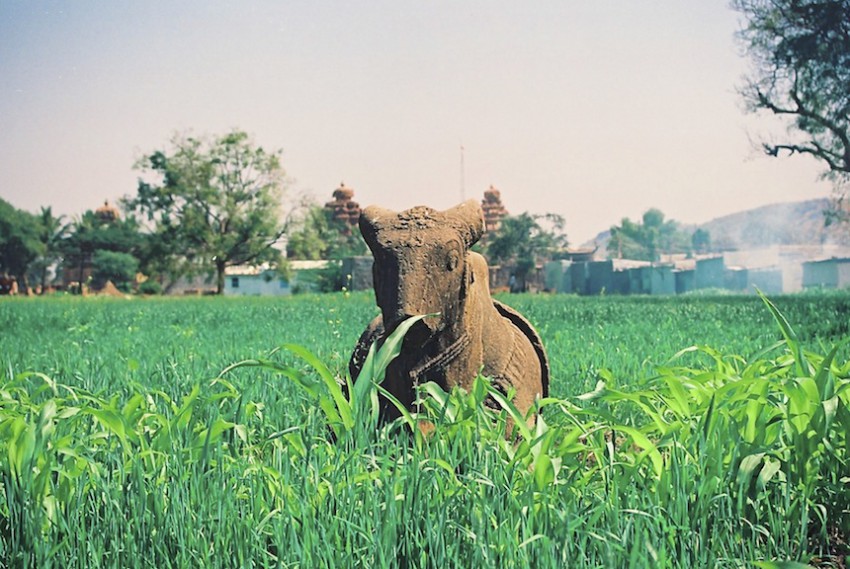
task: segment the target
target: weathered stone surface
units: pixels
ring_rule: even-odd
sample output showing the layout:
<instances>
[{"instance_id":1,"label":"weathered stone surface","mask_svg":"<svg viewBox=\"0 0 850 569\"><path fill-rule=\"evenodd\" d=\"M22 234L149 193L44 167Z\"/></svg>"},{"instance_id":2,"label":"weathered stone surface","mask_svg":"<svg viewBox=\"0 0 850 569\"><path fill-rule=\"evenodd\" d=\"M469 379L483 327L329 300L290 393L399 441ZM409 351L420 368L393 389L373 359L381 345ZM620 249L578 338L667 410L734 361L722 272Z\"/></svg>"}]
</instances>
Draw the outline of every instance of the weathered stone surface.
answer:
<instances>
[{"instance_id":1,"label":"weathered stone surface","mask_svg":"<svg viewBox=\"0 0 850 569\"><path fill-rule=\"evenodd\" d=\"M352 378L357 378L372 342L381 342L402 321L410 316L440 313L414 324L405 338L401 354L389 366L383 386L408 408L413 408L416 386L432 380L448 391L457 385L468 389L479 371L492 378L495 386L505 393L512 387L516 392L514 403L525 414L537 398L548 395L549 365L542 342L531 324L517 312L490 297L487 265L484 257L468 249L483 235L484 222L481 205L472 199L443 212L420 206L398 213L374 205L365 209L360 218L361 232L374 257L373 276L376 301L382 312L366 328L353 352L349 365ZM399 413L389 402L381 400L383 419L394 419Z\"/></svg>"}]
</instances>

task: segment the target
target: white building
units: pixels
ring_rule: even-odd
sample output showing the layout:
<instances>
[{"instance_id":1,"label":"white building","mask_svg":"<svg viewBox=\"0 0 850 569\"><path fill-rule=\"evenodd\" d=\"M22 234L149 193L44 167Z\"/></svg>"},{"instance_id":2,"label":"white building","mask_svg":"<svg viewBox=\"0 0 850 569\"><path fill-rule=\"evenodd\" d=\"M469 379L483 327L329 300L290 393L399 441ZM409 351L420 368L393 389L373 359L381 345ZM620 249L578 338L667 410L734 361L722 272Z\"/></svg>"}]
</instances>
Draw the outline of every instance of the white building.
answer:
<instances>
[{"instance_id":1,"label":"white building","mask_svg":"<svg viewBox=\"0 0 850 569\"><path fill-rule=\"evenodd\" d=\"M294 288L299 286L299 272L315 271L327 268L329 261L320 260L316 261L289 261L292 276L291 280L286 279L275 270L266 265L256 267L248 266L233 266L225 269L225 285L223 295L228 296L276 296L292 294ZM309 289L309 279L302 279L301 289Z\"/></svg>"}]
</instances>

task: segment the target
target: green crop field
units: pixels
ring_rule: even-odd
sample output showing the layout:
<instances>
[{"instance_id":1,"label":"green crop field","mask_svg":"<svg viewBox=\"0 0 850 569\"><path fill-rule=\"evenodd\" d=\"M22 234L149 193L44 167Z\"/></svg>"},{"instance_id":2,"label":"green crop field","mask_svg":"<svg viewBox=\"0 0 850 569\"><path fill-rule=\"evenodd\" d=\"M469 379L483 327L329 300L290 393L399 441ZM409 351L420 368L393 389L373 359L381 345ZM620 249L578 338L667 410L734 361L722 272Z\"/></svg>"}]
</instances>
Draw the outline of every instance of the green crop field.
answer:
<instances>
[{"instance_id":1,"label":"green crop field","mask_svg":"<svg viewBox=\"0 0 850 569\"><path fill-rule=\"evenodd\" d=\"M505 424L517 411L503 398L498 413L482 405L490 386L480 378L470 393L446 393L426 385L420 412L436 425L430 437L422 436L410 414L395 424L376 427L372 404L382 363L396 346L391 341L375 356L375 369L344 398L337 385L360 331L377 312L370 294L305 295L287 298L7 299L0 300L0 567L744 567L847 566L850 529L850 348L850 293L779 296L772 306L755 296L652 298L631 297L507 296L501 299L522 311L541 332L552 363L551 398L540 402L541 413L533 429L518 420L509 440Z\"/></svg>"}]
</instances>

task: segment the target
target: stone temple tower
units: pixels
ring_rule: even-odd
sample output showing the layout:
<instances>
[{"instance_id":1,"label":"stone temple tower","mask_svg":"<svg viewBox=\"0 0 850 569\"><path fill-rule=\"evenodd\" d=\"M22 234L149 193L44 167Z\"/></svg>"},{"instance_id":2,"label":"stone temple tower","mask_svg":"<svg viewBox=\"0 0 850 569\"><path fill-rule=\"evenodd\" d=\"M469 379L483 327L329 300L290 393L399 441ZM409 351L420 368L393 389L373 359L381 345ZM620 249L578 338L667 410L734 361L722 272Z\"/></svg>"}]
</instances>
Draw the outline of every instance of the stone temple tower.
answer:
<instances>
[{"instance_id":1,"label":"stone temple tower","mask_svg":"<svg viewBox=\"0 0 850 569\"><path fill-rule=\"evenodd\" d=\"M361 208L359 204L353 200L354 190L341 183L339 188L333 191L333 199L324 205L325 209L330 211L333 219L342 222L348 233L350 233L352 227L357 225L361 212Z\"/></svg>"},{"instance_id":2,"label":"stone temple tower","mask_svg":"<svg viewBox=\"0 0 850 569\"><path fill-rule=\"evenodd\" d=\"M502 219L507 215L507 211L502 203L500 195L500 191L491 185L489 189L484 192L484 198L482 201L482 206L485 222L485 231L488 233L495 232L500 228Z\"/></svg>"}]
</instances>

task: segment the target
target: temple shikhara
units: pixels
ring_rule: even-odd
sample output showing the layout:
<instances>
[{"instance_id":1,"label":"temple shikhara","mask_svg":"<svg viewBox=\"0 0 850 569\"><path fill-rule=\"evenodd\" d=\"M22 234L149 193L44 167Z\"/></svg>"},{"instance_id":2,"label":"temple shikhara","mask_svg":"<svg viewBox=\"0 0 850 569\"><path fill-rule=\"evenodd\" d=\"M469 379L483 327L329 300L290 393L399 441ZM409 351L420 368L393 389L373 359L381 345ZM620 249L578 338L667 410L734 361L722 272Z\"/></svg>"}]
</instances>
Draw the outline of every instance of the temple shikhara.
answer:
<instances>
[{"instance_id":1,"label":"temple shikhara","mask_svg":"<svg viewBox=\"0 0 850 569\"><path fill-rule=\"evenodd\" d=\"M350 228L357 225L361 212L361 207L357 202L353 201L354 189L347 187L342 182L339 187L333 193L333 200L328 202L324 206L325 209L330 211L333 219L342 222L349 233Z\"/></svg>"},{"instance_id":2,"label":"temple shikhara","mask_svg":"<svg viewBox=\"0 0 850 569\"><path fill-rule=\"evenodd\" d=\"M118 209L109 203L109 201L105 200L103 205L97 208L94 212L97 219L102 223L107 224L112 223L120 219L120 213Z\"/></svg>"},{"instance_id":3,"label":"temple shikhara","mask_svg":"<svg viewBox=\"0 0 850 569\"><path fill-rule=\"evenodd\" d=\"M484 192L484 197L482 201L482 206L485 222L485 231L489 233L497 231L501 226L501 221L508 213L501 201L500 191L491 185L489 189Z\"/></svg>"}]
</instances>

